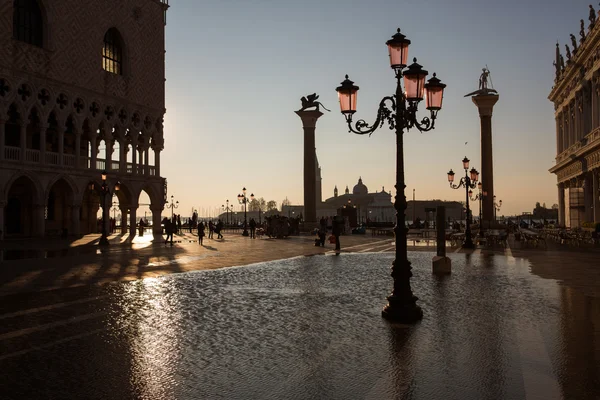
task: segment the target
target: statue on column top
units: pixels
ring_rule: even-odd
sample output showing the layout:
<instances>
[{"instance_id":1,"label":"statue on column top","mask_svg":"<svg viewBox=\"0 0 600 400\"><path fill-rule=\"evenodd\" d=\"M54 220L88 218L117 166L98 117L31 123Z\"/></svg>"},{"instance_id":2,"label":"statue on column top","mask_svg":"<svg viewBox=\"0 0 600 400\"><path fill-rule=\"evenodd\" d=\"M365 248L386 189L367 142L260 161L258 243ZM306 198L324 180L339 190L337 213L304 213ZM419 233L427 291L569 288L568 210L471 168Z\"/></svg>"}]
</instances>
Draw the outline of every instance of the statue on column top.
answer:
<instances>
[{"instance_id":1,"label":"statue on column top","mask_svg":"<svg viewBox=\"0 0 600 400\"><path fill-rule=\"evenodd\" d=\"M321 107L324 109L329 112L331 110L329 110L320 102L316 100L320 97L315 93L312 94L305 97L304 96L301 98L302 108L298 111L304 111L308 108L316 107L316 111L320 111L319 108Z\"/></svg>"},{"instance_id":2,"label":"statue on column top","mask_svg":"<svg viewBox=\"0 0 600 400\"><path fill-rule=\"evenodd\" d=\"M479 78L479 89L476 91L468 94L463 97L475 95L480 95L497 94L497 91L492 87L491 82L490 71L487 66L483 68ZM490 80L490 84L488 88L488 78Z\"/></svg>"}]
</instances>

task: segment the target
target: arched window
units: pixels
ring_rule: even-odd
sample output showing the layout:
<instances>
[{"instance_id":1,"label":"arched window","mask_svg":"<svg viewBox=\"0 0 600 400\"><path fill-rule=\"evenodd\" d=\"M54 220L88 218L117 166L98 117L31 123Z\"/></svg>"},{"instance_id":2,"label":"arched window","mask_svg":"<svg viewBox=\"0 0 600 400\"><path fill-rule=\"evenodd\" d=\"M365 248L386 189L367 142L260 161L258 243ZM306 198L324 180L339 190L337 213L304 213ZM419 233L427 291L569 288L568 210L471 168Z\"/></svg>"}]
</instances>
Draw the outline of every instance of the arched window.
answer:
<instances>
[{"instance_id":1,"label":"arched window","mask_svg":"<svg viewBox=\"0 0 600 400\"><path fill-rule=\"evenodd\" d=\"M122 40L120 34L115 28L110 28L104 36L104 43L102 55L103 57L103 70L119 75L122 75L122 65L123 61L122 56Z\"/></svg>"},{"instance_id":2,"label":"arched window","mask_svg":"<svg viewBox=\"0 0 600 400\"><path fill-rule=\"evenodd\" d=\"M13 38L36 46L43 47L43 20L41 11L39 6L37 0L14 0L13 19Z\"/></svg>"}]
</instances>

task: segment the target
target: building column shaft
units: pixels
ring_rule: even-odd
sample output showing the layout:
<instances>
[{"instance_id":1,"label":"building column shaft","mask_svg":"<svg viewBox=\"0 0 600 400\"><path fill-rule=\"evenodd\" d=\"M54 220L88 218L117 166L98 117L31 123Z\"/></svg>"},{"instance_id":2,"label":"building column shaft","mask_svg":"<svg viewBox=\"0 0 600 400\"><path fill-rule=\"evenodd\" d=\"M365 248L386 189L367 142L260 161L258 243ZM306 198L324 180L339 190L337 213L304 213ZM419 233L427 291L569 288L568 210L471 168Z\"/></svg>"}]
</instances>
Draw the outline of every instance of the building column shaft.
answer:
<instances>
[{"instance_id":1,"label":"building column shaft","mask_svg":"<svg viewBox=\"0 0 600 400\"><path fill-rule=\"evenodd\" d=\"M46 135L47 127L41 125L40 130L40 164L46 164L46 155L45 157L46 151Z\"/></svg>"},{"instance_id":2,"label":"building column shaft","mask_svg":"<svg viewBox=\"0 0 600 400\"><path fill-rule=\"evenodd\" d=\"M5 203L0 203L0 241L4 239L5 231L6 233L6 228L4 222L4 211Z\"/></svg>"},{"instance_id":3,"label":"building column shaft","mask_svg":"<svg viewBox=\"0 0 600 400\"><path fill-rule=\"evenodd\" d=\"M149 174L149 148L147 147L144 151L144 174L147 175Z\"/></svg>"},{"instance_id":4,"label":"building column shaft","mask_svg":"<svg viewBox=\"0 0 600 400\"><path fill-rule=\"evenodd\" d=\"M126 173L127 144L125 139L126 138L122 137L119 141L119 150L120 154L119 159L120 169L120 173Z\"/></svg>"},{"instance_id":5,"label":"building column shaft","mask_svg":"<svg viewBox=\"0 0 600 400\"><path fill-rule=\"evenodd\" d=\"M130 235L135 235L136 229L137 218L136 214L138 206L139 205L132 205L130 209Z\"/></svg>"},{"instance_id":6,"label":"building column shaft","mask_svg":"<svg viewBox=\"0 0 600 400\"><path fill-rule=\"evenodd\" d=\"M600 169L597 168L592 171L592 192L593 200L592 198L593 212L593 221L600 224L600 191L599 184L600 172L599 174Z\"/></svg>"},{"instance_id":7,"label":"building column shaft","mask_svg":"<svg viewBox=\"0 0 600 400\"><path fill-rule=\"evenodd\" d=\"M33 217L34 221L34 235L42 238L45 234L45 204L41 205L34 205L33 208L34 213Z\"/></svg>"},{"instance_id":8,"label":"building column shaft","mask_svg":"<svg viewBox=\"0 0 600 400\"><path fill-rule=\"evenodd\" d=\"M133 140L135 141L132 141L132 172L133 174L137 174L137 140Z\"/></svg>"},{"instance_id":9,"label":"building column shaft","mask_svg":"<svg viewBox=\"0 0 600 400\"><path fill-rule=\"evenodd\" d=\"M90 169L95 170L97 169L97 136L93 135L90 140L91 147L90 162Z\"/></svg>"},{"instance_id":10,"label":"building column shaft","mask_svg":"<svg viewBox=\"0 0 600 400\"><path fill-rule=\"evenodd\" d=\"M160 235L161 236L162 236L161 215L163 209L159 208L151 208L152 214L153 234L156 236Z\"/></svg>"},{"instance_id":11,"label":"building column shaft","mask_svg":"<svg viewBox=\"0 0 600 400\"><path fill-rule=\"evenodd\" d=\"M155 153L155 174L160 177L160 150L155 150L154 155Z\"/></svg>"},{"instance_id":12,"label":"building column shaft","mask_svg":"<svg viewBox=\"0 0 600 400\"><path fill-rule=\"evenodd\" d=\"M113 144L112 140L108 139L105 139L106 146L105 169L107 171L111 171L112 169L112 162Z\"/></svg>"},{"instance_id":13,"label":"building column shaft","mask_svg":"<svg viewBox=\"0 0 600 400\"><path fill-rule=\"evenodd\" d=\"M81 133L77 132L75 132L75 168L77 169L81 168L80 158L81 148Z\"/></svg>"},{"instance_id":14,"label":"building column shaft","mask_svg":"<svg viewBox=\"0 0 600 400\"><path fill-rule=\"evenodd\" d=\"M20 157L22 162L26 161L25 160L26 144L26 135L27 135L26 131L27 127L27 123L22 121L22 125L20 127L20 146L21 152Z\"/></svg>"},{"instance_id":15,"label":"building column shaft","mask_svg":"<svg viewBox=\"0 0 600 400\"><path fill-rule=\"evenodd\" d=\"M559 226L565 226L565 203L564 184L560 183L559 185L558 183L558 197L559 213L558 218Z\"/></svg>"},{"instance_id":16,"label":"building column shaft","mask_svg":"<svg viewBox=\"0 0 600 400\"><path fill-rule=\"evenodd\" d=\"M593 222L594 217L593 212L593 173L589 172L584 175L584 204L585 208L584 221L587 222Z\"/></svg>"},{"instance_id":17,"label":"building column shaft","mask_svg":"<svg viewBox=\"0 0 600 400\"><path fill-rule=\"evenodd\" d=\"M81 206L79 205L75 205L71 207L71 230L69 233L73 235L80 235L80 210Z\"/></svg>"},{"instance_id":18,"label":"building column shaft","mask_svg":"<svg viewBox=\"0 0 600 400\"><path fill-rule=\"evenodd\" d=\"M58 146L59 160L59 165L63 165L64 144L64 127L62 127L59 133L59 142Z\"/></svg>"},{"instance_id":19,"label":"building column shaft","mask_svg":"<svg viewBox=\"0 0 600 400\"><path fill-rule=\"evenodd\" d=\"M0 160L4 160L5 156L5 125L6 121L0 119Z\"/></svg>"},{"instance_id":20,"label":"building column shaft","mask_svg":"<svg viewBox=\"0 0 600 400\"><path fill-rule=\"evenodd\" d=\"M126 208L121 208L120 206L121 218L121 234L123 234L127 232L128 231L127 226L127 219L128 209Z\"/></svg>"}]
</instances>

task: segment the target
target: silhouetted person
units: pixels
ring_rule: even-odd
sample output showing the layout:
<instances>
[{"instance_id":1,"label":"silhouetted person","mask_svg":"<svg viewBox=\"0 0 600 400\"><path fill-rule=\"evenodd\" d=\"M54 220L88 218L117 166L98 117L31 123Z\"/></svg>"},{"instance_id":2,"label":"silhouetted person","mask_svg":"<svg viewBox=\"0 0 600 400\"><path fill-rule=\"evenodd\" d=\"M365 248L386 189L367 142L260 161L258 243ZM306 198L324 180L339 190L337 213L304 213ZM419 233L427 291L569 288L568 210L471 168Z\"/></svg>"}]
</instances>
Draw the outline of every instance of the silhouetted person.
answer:
<instances>
[{"instance_id":1,"label":"silhouetted person","mask_svg":"<svg viewBox=\"0 0 600 400\"><path fill-rule=\"evenodd\" d=\"M332 230L333 234L335 237L335 250L337 251L341 250L340 237L342 230L341 223L334 219L332 223Z\"/></svg>"},{"instance_id":2,"label":"silhouetted person","mask_svg":"<svg viewBox=\"0 0 600 400\"><path fill-rule=\"evenodd\" d=\"M223 228L223 224L221 220L219 219L215 227L215 231L218 235L218 239L223 239L223 235L221 233Z\"/></svg>"},{"instance_id":3,"label":"silhouetted person","mask_svg":"<svg viewBox=\"0 0 600 400\"><path fill-rule=\"evenodd\" d=\"M252 217L249 223L250 231L250 237L254 239L255 238L256 228L256 222Z\"/></svg>"},{"instance_id":4,"label":"silhouetted person","mask_svg":"<svg viewBox=\"0 0 600 400\"><path fill-rule=\"evenodd\" d=\"M205 227L202 221L198 225L198 230L199 244L202 245L203 245L203 238L205 235Z\"/></svg>"},{"instance_id":5,"label":"silhouetted person","mask_svg":"<svg viewBox=\"0 0 600 400\"><path fill-rule=\"evenodd\" d=\"M209 239L213 239L214 225L212 221L209 221L208 225L209 227L209 233L208 237Z\"/></svg>"},{"instance_id":6,"label":"silhouetted person","mask_svg":"<svg viewBox=\"0 0 600 400\"><path fill-rule=\"evenodd\" d=\"M175 228L175 223L170 220L165 218L164 222L166 235L165 246L169 241L170 238L171 247L173 244L173 235Z\"/></svg>"}]
</instances>

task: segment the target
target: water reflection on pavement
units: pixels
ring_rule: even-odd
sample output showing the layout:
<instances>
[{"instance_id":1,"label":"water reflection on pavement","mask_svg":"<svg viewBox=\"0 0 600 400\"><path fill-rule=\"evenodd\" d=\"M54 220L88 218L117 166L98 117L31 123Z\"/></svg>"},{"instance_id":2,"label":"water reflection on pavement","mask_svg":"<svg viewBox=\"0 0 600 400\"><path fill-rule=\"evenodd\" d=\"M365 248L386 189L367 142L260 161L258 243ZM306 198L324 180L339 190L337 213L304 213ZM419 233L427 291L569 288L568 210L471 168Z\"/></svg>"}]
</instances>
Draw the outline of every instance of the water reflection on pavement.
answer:
<instances>
[{"instance_id":1,"label":"water reflection on pavement","mask_svg":"<svg viewBox=\"0 0 600 400\"><path fill-rule=\"evenodd\" d=\"M186 273L142 280L2 297L0 303L0 395L1 399L220 399L525 399L596 398L600 395L598 325L600 319L598 298L583 296L567 287L529 274L528 261L501 256L453 254L453 274L442 279L431 275L431 253L416 252L409 254L414 268L413 289L426 313L423 322L411 327L386 323L379 314L392 283L388 271L394 255L389 253L302 257L244 267Z\"/></svg>"}]
</instances>

